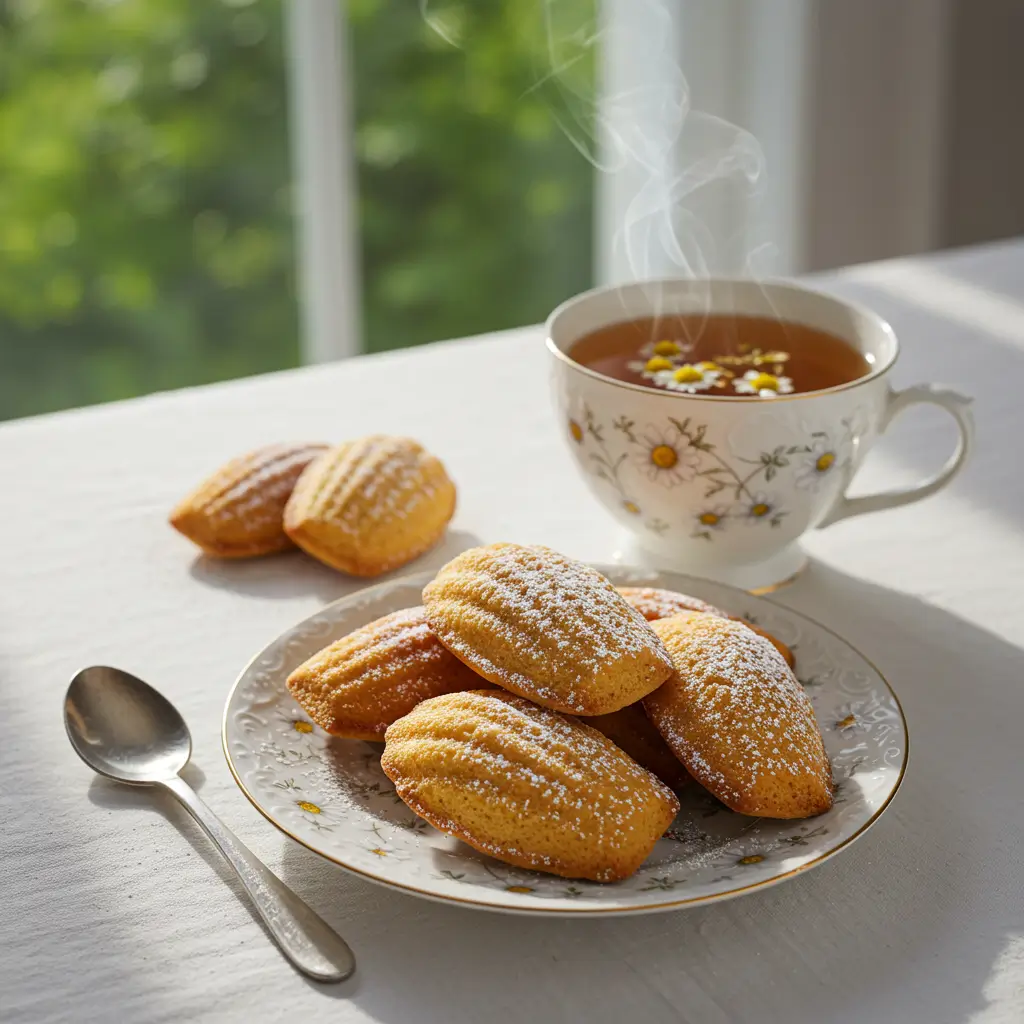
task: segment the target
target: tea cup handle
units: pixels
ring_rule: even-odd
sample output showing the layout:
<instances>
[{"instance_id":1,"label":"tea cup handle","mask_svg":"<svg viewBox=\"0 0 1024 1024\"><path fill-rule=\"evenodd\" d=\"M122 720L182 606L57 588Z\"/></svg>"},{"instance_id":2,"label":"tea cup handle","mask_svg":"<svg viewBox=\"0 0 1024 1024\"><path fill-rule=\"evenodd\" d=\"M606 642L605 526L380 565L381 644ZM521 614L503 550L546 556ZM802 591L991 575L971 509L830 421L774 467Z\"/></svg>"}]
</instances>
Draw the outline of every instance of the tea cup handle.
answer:
<instances>
[{"instance_id":1,"label":"tea cup handle","mask_svg":"<svg viewBox=\"0 0 1024 1024\"><path fill-rule=\"evenodd\" d=\"M908 407L918 404L934 404L948 412L957 422L960 436L957 447L945 465L932 477L912 487L854 497L842 495L819 526L825 527L852 516L902 506L930 496L945 487L962 468L973 446L974 434L974 420L969 408L972 399L954 391L931 384L922 384L897 392L890 392L880 426L880 433L885 431L894 419Z\"/></svg>"}]
</instances>

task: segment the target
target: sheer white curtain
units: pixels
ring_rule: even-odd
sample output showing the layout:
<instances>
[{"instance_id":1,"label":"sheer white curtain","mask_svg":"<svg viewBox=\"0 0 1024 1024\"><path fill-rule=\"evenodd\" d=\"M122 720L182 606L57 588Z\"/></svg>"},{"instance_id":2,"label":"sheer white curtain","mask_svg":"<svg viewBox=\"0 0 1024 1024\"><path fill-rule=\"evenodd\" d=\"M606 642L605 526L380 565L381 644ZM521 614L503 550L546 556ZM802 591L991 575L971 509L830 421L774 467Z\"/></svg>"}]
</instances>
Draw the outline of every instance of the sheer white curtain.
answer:
<instances>
[{"instance_id":1,"label":"sheer white curtain","mask_svg":"<svg viewBox=\"0 0 1024 1024\"><path fill-rule=\"evenodd\" d=\"M608 116L626 132L642 132L666 150L674 112L669 104L648 103L680 67L688 85L691 111L701 111L747 130L758 141L764 164L753 195L712 185L695 192L686 201L714 244L713 272L784 275L929 250L939 245L943 197L943 165L953 0L859 0L855 5L815 0L605 0L604 87L609 95L638 98L632 115L626 103L611 106ZM615 238L644 182L633 164L599 182L599 279L619 280L633 272ZM679 176L707 157L704 140L684 134L665 159ZM679 268L656 252L645 257L653 273L675 273Z\"/></svg>"},{"instance_id":2,"label":"sheer white curtain","mask_svg":"<svg viewBox=\"0 0 1024 1024\"><path fill-rule=\"evenodd\" d=\"M795 273L803 266L803 155L805 150L809 0L773 0L770 4L753 0L604 0L602 66L602 163L611 170L598 176L598 279L612 282L634 275L654 277L701 269L725 275L748 272L751 255L776 273ZM672 255L653 232L638 229L634 221L644 204L637 199L658 175L668 186L663 197L670 206L685 206L689 216L676 225L676 238L685 252ZM737 163L758 162L756 186L727 179L737 177ZM688 245L706 257L706 267L696 268ZM631 255L622 234L624 227L635 232ZM621 154L622 145L637 152Z\"/></svg>"}]
</instances>

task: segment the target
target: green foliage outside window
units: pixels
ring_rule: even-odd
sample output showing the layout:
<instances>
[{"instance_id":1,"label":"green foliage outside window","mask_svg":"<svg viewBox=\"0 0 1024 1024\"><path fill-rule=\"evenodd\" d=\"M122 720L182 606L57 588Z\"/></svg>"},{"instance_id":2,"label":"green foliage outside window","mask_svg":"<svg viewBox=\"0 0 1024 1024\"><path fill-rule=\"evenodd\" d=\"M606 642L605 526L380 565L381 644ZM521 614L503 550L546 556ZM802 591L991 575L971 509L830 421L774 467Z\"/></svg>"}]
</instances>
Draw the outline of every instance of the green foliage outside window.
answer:
<instances>
[{"instance_id":1,"label":"green foliage outside window","mask_svg":"<svg viewBox=\"0 0 1024 1024\"><path fill-rule=\"evenodd\" d=\"M276 0L0 0L0 419L293 366L299 361L286 76L281 5ZM427 13L461 47L454 47L424 21L418 0L349 0L348 15L353 64L361 233L365 348L379 350L531 322L590 281L592 170L562 134L549 90L533 88L550 60L538 27L538 0L453 4ZM571 71L578 82L593 74L585 53ZM566 0L585 11L593 0Z\"/></svg>"}]
</instances>

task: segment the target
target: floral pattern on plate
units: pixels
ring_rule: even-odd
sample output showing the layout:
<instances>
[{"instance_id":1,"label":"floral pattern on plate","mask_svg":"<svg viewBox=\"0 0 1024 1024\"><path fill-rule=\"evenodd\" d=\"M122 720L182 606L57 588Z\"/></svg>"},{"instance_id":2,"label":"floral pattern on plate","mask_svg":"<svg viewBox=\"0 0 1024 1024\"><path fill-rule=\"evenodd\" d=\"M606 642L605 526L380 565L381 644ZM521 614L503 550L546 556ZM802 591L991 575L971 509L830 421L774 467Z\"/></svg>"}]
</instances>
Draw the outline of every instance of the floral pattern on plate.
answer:
<instances>
[{"instance_id":1,"label":"floral pattern on plate","mask_svg":"<svg viewBox=\"0 0 1024 1024\"><path fill-rule=\"evenodd\" d=\"M907 735L901 708L888 684L867 660L835 634L795 612L729 587L676 574L598 566L616 584L654 586L685 592L758 623L795 649L799 677L815 708L837 784L835 807L825 815L802 821L777 821L737 816L695 784L683 795L681 812L639 871L630 879L609 885L566 879L504 865L433 829L404 806L378 764L382 745L329 737L312 723L289 696L285 682L290 671L323 646L386 613L417 604L429 575L407 577L374 586L334 603L283 634L258 655L235 682L224 711L223 744L232 773L250 800L277 827L322 856L369 878L425 897L511 912L564 914L639 913L709 902L779 882L823 861L863 833L880 815L898 788L906 765Z\"/></svg>"}]
</instances>

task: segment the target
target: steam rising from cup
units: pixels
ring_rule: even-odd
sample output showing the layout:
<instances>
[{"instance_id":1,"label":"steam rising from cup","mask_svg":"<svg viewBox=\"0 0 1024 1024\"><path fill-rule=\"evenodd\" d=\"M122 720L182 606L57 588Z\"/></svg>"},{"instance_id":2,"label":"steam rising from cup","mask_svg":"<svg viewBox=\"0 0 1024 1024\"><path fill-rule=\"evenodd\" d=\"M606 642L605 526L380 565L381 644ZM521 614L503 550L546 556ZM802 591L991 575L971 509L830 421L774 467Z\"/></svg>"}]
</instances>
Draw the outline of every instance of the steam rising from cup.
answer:
<instances>
[{"instance_id":1,"label":"steam rising from cup","mask_svg":"<svg viewBox=\"0 0 1024 1024\"><path fill-rule=\"evenodd\" d=\"M744 223L747 217L729 217L730 212L756 200L763 179L764 157L754 135L718 117L692 109L690 89L679 63L683 26L666 0L537 0L538 24L523 31L538 32L536 48L544 57L530 91L541 95L567 139L598 172L599 238L611 240L600 255L596 275L606 283L667 277L701 278L747 271L756 252L745 250L741 266L736 266L729 222ZM473 41L461 38L461 4L442 0L419 0L425 22L451 45L469 47Z\"/></svg>"}]
</instances>

